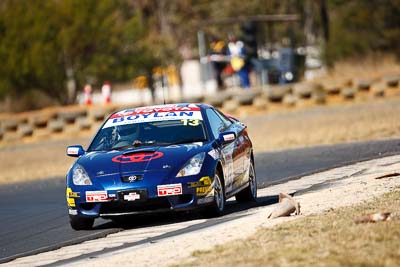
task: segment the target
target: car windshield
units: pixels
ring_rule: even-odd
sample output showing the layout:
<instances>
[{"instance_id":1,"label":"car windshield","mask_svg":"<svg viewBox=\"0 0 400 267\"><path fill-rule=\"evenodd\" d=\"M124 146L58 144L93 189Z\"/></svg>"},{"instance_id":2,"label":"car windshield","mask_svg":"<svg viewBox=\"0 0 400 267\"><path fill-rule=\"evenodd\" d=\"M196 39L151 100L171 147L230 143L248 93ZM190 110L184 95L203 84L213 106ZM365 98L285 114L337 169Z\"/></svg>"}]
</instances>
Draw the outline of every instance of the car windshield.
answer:
<instances>
[{"instance_id":1,"label":"car windshield","mask_svg":"<svg viewBox=\"0 0 400 267\"><path fill-rule=\"evenodd\" d=\"M104 151L124 149L142 146L165 146L175 144L179 144L204 141L206 140L206 134L202 120L197 120L184 119L180 120L174 120L154 121L121 125L114 126L103 128L99 131L87 151Z\"/></svg>"}]
</instances>

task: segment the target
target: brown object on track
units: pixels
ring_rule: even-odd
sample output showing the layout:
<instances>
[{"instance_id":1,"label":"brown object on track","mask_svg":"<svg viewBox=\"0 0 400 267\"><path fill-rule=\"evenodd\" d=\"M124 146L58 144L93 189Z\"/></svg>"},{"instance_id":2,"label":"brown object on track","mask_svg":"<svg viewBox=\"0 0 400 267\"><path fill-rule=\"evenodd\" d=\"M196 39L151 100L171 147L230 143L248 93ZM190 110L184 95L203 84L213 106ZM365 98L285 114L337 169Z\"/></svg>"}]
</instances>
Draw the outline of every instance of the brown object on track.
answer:
<instances>
[{"instance_id":1,"label":"brown object on track","mask_svg":"<svg viewBox=\"0 0 400 267\"><path fill-rule=\"evenodd\" d=\"M289 195L285 193L279 193L279 203L277 207L269 214L268 218L272 219L275 218L279 217L288 216L294 212L295 212L295 216L300 214L300 203L294 199L294 198Z\"/></svg>"}]
</instances>

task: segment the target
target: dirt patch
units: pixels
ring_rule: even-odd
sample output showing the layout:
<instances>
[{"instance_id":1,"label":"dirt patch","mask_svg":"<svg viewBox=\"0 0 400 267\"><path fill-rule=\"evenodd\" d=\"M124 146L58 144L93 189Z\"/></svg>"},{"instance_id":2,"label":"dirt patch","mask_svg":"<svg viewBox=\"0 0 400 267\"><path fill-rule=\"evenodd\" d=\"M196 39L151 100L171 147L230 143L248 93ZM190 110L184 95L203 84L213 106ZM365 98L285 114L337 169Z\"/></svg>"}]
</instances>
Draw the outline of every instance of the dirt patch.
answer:
<instances>
[{"instance_id":1,"label":"dirt patch","mask_svg":"<svg viewBox=\"0 0 400 267\"><path fill-rule=\"evenodd\" d=\"M76 139L72 140L68 139L67 140L49 141L43 141L38 143L21 145L0 149L0 185L5 184L35 180L46 179L56 177L65 176L68 169L71 166L75 159L66 156L66 146L78 143L87 143L87 139Z\"/></svg>"}]
</instances>

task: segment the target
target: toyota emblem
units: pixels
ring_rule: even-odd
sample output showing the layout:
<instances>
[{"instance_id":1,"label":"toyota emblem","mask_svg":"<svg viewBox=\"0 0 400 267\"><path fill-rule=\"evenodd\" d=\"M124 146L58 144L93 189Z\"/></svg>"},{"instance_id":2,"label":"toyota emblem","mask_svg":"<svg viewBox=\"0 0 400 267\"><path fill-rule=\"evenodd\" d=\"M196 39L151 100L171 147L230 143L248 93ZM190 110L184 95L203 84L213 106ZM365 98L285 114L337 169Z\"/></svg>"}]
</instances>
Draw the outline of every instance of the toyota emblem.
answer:
<instances>
[{"instance_id":1,"label":"toyota emblem","mask_svg":"<svg viewBox=\"0 0 400 267\"><path fill-rule=\"evenodd\" d=\"M138 177L135 175L130 176L128 178L129 182L133 182L137 180Z\"/></svg>"}]
</instances>

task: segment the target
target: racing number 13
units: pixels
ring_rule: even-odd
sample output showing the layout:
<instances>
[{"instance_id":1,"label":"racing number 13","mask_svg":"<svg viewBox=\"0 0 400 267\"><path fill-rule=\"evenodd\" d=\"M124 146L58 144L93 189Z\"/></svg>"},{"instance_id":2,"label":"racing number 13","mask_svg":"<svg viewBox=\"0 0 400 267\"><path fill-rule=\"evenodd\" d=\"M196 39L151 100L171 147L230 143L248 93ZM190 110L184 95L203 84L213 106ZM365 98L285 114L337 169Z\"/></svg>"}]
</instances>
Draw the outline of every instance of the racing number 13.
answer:
<instances>
[{"instance_id":1,"label":"racing number 13","mask_svg":"<svg viewBox=\"0 0 400 267\"><path fill-rule=\"evenodd\" d=\"M187 125L192 126L198 126L199 124L199 120L183 119L184 120L180 120L182 121L184 126L189 126Z\"/></svg>"}]
</instances>

